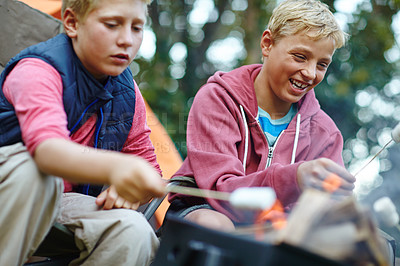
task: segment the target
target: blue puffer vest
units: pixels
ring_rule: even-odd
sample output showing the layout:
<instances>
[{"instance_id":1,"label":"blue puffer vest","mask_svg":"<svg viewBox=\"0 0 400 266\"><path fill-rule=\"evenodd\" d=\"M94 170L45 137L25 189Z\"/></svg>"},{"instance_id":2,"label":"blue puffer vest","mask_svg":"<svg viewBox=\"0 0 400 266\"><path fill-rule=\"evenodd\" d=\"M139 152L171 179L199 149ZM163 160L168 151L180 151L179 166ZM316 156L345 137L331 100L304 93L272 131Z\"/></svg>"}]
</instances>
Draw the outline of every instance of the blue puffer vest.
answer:
<instances>
[{"instance_id":1,"label":"blue puffer vest","mask_svg":"<svg viewBox=\"0 0 400 266\"><path fill-rule=\"evenodd\" d=\"M92 115L97 114L98 118L95 136L95 147L103 149L119 151L121 150L126 140L131 128L135 109L135 88L132 74L129 68L118 76L109 78L105 86L103 85L92 76L84 67L74 52L70 38L64 34L60 34L49 40L27 48L11 59L6 66L0 77L0 87L2 87L6 77L20 60L24 58L38 58L50 64L60 73L63 84L63 101L68 120L68 127L71 135L78 130ZM7 101L2 90L0 90L0 146L10 145L22 141L20 127L13 106Z\"/></svg>"}]
</instances>

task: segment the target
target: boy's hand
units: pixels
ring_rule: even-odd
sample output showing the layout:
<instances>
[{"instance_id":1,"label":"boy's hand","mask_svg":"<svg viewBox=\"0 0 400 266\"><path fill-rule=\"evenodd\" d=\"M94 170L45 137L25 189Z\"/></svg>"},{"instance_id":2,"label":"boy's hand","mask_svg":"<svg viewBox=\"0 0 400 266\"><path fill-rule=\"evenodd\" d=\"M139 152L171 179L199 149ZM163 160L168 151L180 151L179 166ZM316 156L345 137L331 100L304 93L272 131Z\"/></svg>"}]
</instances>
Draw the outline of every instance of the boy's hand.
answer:
<instances>
[{"instance_id":1,"label":"boy's hand","mask_svg":"<svg viewBox=\"0 0 400 266\"><path fill-rule=\"evenodd\" d=\"M96 204L101 207L102 206L104 210L107 210L115 208L123 208L128 209L137 210L140 205L140 203L139 202L135 203L131 203L118 195L114 186L110 186L96 197Z\"/></svg>"},{"instance_id":2,"label":"boy's hand","mask_svg":"<svg viewBox=\"0 0 400 266\"><path fill-rule=\"evenodd\" d=\"M129 202L146 202L155 197L162 197L166 192L166 186L157 171L145 160L139 157L129 155L125 155L113 165L109 176L110 184L115 187L117 194Z\"/></svg>"},{"instance_id":3,"label":"boy's hand","mask_svg":"<svg viewBox=\"0 0 400 266\"><path fill-rule=\"evenodd\" d=\"M322 158L314 160L305 162L299 165L297 172L297 179L300 189L303 190L310 187L325 191L330 192L341 195L349 196L352 195L352 191L354 188L355 177L347 171L347 170L331 160L326 158Z\"/></svg>"},{"instance_id":4,"label":"boy's hand","mask_svg":"<svg viewBox=\"0 0 400 266\"><path fill-rule=\"evenodd\" d=\"M83 146L68 140L54 138L43 141L36 149L34 158L41 171L48 174L56 176L60 176L71 182L81 183L104 184L114 186L116 193L130 203L134 203L138 202L143 203L154 197L161 197L165 195L166 191L166 184L162 180L158 173L149 162L138 156L111 151L101 150Z\"/></svg>"}]
</instances>

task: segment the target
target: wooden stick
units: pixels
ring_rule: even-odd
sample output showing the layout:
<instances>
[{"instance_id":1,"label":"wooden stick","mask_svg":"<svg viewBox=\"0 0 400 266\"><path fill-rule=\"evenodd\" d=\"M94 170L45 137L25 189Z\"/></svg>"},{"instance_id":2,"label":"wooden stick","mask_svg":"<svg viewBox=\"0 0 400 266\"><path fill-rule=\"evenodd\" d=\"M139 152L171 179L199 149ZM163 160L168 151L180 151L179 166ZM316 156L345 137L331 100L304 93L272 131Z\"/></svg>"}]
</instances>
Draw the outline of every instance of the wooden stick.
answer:
<instances>
[{"instance_id":1,"label":"wooden stick","mask_svg":"<svg viewBox=\"0 0 400 266\"><path fill-rule=\"evenodd\" d=\"M234 231L230 232L233 234L242 235L247 235L260 232L272 231L274 229L272 225L268 223L263 223L265 224L256 224L249 226L242 226L236 227Z\"/></svg>"},{"instance_id":2,"label":"wooden stick","mask_svg":"<svg viewBox=\"0 0 400 266\"><path fill-rule=\"evenodd\" d=\"M230 200L230 196L231 194L227 192L223 192L210 190L202 189L197 188L180 186L176 185L168 185L167 187L167 191L169 192L181 194L198 197L207 198L212 198L212 199L228 201Z\"/></svg>"}]
</instances>

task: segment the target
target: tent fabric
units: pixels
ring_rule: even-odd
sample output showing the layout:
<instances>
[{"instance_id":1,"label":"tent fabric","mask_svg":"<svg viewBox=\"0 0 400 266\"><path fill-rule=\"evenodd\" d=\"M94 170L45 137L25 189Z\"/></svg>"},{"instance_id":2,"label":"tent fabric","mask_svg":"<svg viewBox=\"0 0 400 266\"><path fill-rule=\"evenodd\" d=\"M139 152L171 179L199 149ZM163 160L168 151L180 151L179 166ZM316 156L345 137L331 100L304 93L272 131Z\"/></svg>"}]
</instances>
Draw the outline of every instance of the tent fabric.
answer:
<instances>
[{"instance_id":1,"label":"tent fabric","mask_svg":"<svg viewBox=\"0 0 400 266\"><path fill-rule=\"evenodd\" d=\"M9 61L9 59L18 53L23 49L29 46L50 38L61 32L61 25L60 21L43 12L36 10L22 2L10 0L0 0L0 34L1 38L0 47L0 72L4 69L5 64Z\"/></svg>"}]
</instances>

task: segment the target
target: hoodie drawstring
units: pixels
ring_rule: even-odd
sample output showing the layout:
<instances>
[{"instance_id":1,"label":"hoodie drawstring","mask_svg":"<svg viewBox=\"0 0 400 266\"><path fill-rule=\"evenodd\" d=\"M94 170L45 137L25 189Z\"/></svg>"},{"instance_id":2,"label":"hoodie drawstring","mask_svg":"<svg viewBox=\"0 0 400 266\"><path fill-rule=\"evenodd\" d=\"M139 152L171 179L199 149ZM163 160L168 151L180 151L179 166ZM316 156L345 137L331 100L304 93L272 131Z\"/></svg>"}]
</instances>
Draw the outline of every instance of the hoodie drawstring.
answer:
<instances>
[{"instance_id":1,"label":"hoodie drawstring","mask_svg":"<svg viewBox=\"0 0 400 266\"><path fill-rule=\"evenodd\" d=\"M301 115L299 114L297 115L296 128L295 139L294 141L292 155L291 163L292 165L295 161L296 152L298 144L299 133L300 129L300 123Z\"/></svg>"},{"instance_id":2,"label":"hoodie drawstring","mask_svg":"<svg viewBox=\"0 0 400 266\"><path fill-rule=\"evenodd\" d=\"M245 115L244 110L242 106L243 105L238 106L240 107L242 117L245 127L245 149L243 163L244 173L246 170L247 159L248 151L248 133L249 135L248 131L249 131L246 118Z\"/></svg>"}]
</instances>

